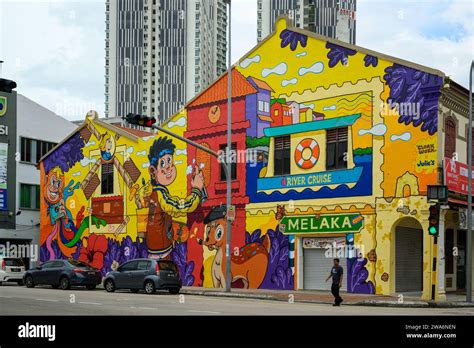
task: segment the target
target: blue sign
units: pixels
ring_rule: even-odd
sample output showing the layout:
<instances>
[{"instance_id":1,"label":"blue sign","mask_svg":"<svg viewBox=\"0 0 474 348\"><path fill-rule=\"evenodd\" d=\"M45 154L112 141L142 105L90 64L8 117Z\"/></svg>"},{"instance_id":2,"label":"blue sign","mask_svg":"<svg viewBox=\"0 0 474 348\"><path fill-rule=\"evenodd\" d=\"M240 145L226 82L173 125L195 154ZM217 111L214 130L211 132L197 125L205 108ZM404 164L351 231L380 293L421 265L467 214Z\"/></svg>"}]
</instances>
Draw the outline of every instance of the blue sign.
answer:
<instances>
[{"instance_id":1,"label":"blue sign","mask_svg":"<svg viewBox=\"0 0 474 348\"><path fill-rule=\"evenodd\" d=\"M363 169L362 167L353 167L355 168L344 170L338 170L315 173L295 175L280 176L264 178L259 178L257 181L257 190L270 190L292 188L322 186L357 183L361 176Z\"/></svg>"},{"instance_id":2,"label":"blue sign","mask_svg":"<svg viewBox=\"0 0 474 348\"><path fill-rule=\"evenodd\" d=\"M4 211L8 210L7 205L7 190L5 189L0 189L0 211Z\"/></svg>"}]
</instances>

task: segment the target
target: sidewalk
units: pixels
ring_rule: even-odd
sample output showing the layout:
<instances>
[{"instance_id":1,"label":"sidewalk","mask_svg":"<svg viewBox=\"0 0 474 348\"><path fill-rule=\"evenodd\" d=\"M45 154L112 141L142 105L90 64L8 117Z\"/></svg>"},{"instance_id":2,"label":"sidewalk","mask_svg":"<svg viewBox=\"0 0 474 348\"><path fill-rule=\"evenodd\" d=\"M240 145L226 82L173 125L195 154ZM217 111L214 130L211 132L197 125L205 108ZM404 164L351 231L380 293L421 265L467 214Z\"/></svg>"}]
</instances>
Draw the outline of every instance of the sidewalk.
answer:
<instances>
[{"instance_id":1,"label":"sidewalk","mask_svg":"<svg viewBox=\"0 0 474 348\"><path fill-rule=\"evenodd\" d=\"M291 300L295 302L307 303L332 304L335 300L329 291L315 291L300 290L296 291L280 290L242 289L232 289L232 292L226 293L223 289L219 289L196 287L183 287L179 293L183 294L220 297L247 298L254 299L283 301L287 302ZM409 296L403 296L403 302L399 302L399 298L395 296L356 294L341 292L341 295L344 300L343 305L398 307L426 308L431 307L474 307L474 304L468 304L464 302L459 298L448 301L439 301L437 302L422 300L419 297Z\"/></svg>"}]
</instances>

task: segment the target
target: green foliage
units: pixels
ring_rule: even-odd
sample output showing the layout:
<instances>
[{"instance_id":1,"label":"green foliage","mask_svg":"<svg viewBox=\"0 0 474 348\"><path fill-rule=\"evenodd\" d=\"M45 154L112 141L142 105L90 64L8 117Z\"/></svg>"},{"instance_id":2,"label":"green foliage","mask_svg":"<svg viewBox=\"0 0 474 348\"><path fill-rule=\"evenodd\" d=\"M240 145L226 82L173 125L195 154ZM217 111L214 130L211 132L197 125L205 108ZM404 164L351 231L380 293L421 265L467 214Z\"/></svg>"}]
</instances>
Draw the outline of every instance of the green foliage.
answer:
<instances>
[{"instance_id":1,"label":"green foliage","mask_svg":"<svg viewBox=\"0 0 474 348\"><path fill-rule=\"evenodd\" d=\"M247 136L246 138L246 142L247 148L252 148L262 146L269 146L270 142L270 138L265 136L260 138Z\"/></svg>"},{"instance_id":2,"label":"green foliage","mask_svg":"<svg viewBox=\"0 0 474 348\"><path fill-rule=\"evenodd\" d=\"M372 148L368 147L369 148L360 148L354 149L353 154L356 155L363 155L372 154Z\"/></svg>"}]
</instances>

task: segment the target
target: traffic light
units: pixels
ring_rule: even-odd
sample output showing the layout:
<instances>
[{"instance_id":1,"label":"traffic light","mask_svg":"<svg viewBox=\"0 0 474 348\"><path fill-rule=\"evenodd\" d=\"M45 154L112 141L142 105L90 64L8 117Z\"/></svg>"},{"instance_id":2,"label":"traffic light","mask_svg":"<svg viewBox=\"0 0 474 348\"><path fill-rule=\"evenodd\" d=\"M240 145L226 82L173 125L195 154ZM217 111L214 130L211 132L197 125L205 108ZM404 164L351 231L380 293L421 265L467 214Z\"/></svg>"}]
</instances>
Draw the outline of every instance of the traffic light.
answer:
<instances>
[{"instance_id":1,"label":"traffic light","mask_svg":"<svg viewBox=\"0 0 474 348\"><path fill-rule=\"evenodd\" d=\"M13 89L15 89L17 86L16 82L11 80L0 78L0 91L8 93L11 93Z\"/></svg>"},{"instance_id":2,"label":"traffic light","mask_svg":"<svg viewBox=\"0 0 474 348\"><path fill-rule=\"evenodd\" d=\"M434 236L438 236L439 232L439 226L440 208L439 204L435 204L437 205L431 205L429 209L429 224L428 229L429 235Z\"/></svg>"},{"instance_id":3,"label":"traffic light","mask_svg":"<svg viewBox=\"0 0 474 348\"><path fill-rule=\"evenodd\" d=\"M149 117L142 115L131 113L129 113L125 118L128 123L145 127L152 127L156 122L156 118L152 117Z\"/></svg>"}]
</instances>

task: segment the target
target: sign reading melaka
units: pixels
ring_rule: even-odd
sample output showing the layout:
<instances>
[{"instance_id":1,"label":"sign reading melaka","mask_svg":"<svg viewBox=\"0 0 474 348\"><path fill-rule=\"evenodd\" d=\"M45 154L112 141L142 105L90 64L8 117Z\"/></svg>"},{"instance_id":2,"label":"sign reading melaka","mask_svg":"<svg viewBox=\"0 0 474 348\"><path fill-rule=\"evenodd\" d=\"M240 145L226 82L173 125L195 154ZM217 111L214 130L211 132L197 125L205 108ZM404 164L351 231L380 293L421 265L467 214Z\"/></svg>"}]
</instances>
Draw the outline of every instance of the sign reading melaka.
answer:
<instances>
[{"instance_id":1,"label":"sign reading melaka","mask_svg":"<svg viewBox=\"0 0 474 348\"><path fill-rule=\"evenodd\" d=\"M448 190L463 194L467 194L468 188L467 186L468 182L468 166L457 161L455 161L449 158L444 158L444 176L445 184L448 188Z\"/></svg>"},{"instance_id":2,"label":"sign reading melaka","mask_svg":"<svg viewBox=\"0 0 474 348\"><path fill-rule=\"evenodd\" d=\"M281 232L285 234L301 234L324 233L350 233L359 232L363 226L364 218L361 214L355 213L357 214L352 214L302 215L284 216L279 224Z\"/></svg>"}]
</instances>

